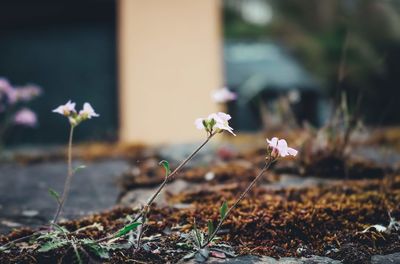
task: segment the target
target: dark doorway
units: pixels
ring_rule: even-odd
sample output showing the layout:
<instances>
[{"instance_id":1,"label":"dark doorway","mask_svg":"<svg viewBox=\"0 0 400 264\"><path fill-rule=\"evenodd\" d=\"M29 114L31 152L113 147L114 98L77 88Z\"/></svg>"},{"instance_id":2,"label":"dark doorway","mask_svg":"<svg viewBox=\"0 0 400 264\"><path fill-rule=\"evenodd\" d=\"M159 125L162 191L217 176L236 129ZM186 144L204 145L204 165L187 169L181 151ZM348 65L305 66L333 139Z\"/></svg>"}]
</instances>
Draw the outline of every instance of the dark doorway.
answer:
<instances>
[{"instance_id":1,"label":"dark doorway","mask_svg":"<svg viewBox=\"0 0 400 264\"><path fill-rule=\"evenodd\" d=\"M22 85L28 83L33 83L42 87L44 92L42 96L34 101L29 106L38 113L39 125L38 129L24 129L16 128L6 141L8 144L27 143L61 143L66 141L68 124L66 119L50 112L52 109L70 99L76 101L78 111L85 101L89 101L101 117L82 124L76 131L76 140L111 140L116 138L118 125L117 119L116 42L116 12L115 1L105 0L67 1L41 0L37 1L27 0L22 1L14 0L4 1L0 3L1 14L0 19L0 76L8 78L12 84Z\"/></svg>"}]
</instances>

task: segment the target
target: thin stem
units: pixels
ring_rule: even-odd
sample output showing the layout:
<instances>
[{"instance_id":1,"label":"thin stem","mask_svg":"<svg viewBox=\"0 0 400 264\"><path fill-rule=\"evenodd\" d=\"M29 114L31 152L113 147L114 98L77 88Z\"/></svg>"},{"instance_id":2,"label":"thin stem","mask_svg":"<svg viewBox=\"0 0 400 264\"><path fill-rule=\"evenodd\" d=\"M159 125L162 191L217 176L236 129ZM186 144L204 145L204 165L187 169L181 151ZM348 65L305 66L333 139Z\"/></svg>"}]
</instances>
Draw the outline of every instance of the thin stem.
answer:
<instances>
[{"instance_id":1,"label":"thin stem","mask_svg":"<svg viewBox=\"0 0 400 264\"><path fill-rule=\"evenodd\" d=\"M38 232L34 232L33 234L18 238L8 242L2 245L0 245L0 248L2 248L6 249L9 245L19 242L23 241L34 236L38 234Z\"/></svg>"},{"instance_id":2,"label":"thin stem","mask_svg":"<svg viewBox=\"0 0 400 264\"><path fill-rule=\"evenodd\" d=\"M141 242L144 231L144 224L143 224L139 226L138 231L137 238L137 242L136 249L140 249L141 245ZM145 223L146 221L146 214L145 212L142 218L142 223Z\"/></svg>"},{"instance_id":3,"label":"thin stem","mask_svg":"<svg viewBox=\"0 0 400 264\"><path fill-rule=\"evenodd\" d=\"M170 179L178 173L180 169L184 166L204 147L215 134L210 134L203 143L186 158L175 170L166 177L157 190L153 195L148 201L145 207L145 208L150 206L154 201L157 197L161 191L167 183L169 179ZM140 217L139 215L136 220Z\"/></svg>"},{"instance_id":4,"label":"thin stem","mask_svg":"<svg viewBox=\"0 0 400 264\"><path fill-rule=\"evenodd\" d=\"M166 176L164 180L157 189L155 193L150 197L146 204L136 216L133 220L132 222L134 222L138 221L140 217L144 216L147 212L149 208L162 190L171 178L175 176L199 151L205 146L216 133L213 133L209 134L205 141L198 147L183 161L178 165L175 170ZM104 241L106 240L113 237L117 233L115 233L105 237L98 240L96 241L99 242ZM138 241L138 246L140 243L140 241ZM142 227L143 229L143 225L142 223Z\"/></svg>"},{"instance_id":5,"label":"thin stem","mask_svg":"<svg viewBox=\"0 0 400 264\"><path fill-rule=\"evenodd\" d=\"M63 194L62 195L54 218L52 222L53 223L57 223L58 218L61 212L67 198L69 191L73 175L72 162L72 145L74 129L75 125L71 125L69 137L68 150L68 172L66 180L64 186Z\"/></svg>"},{"instance_id":6,"label":"thin stem","mask_svg":"<svg viewBox=\"0 0 400 264\"><path fill-rule=\"evenodd\" d=\"M240 196L236 202L231 206L223 217L222 217L217 226L213 232L207 239L206 243L201 246L201 248L203 248L209 245L209 244L214 238L224 222L230 213L245 197L251 189L263 174L267 171L270 166L275 160L270 156L268 160L260 172L249 185Z\"/></svg>"}]
</instances>

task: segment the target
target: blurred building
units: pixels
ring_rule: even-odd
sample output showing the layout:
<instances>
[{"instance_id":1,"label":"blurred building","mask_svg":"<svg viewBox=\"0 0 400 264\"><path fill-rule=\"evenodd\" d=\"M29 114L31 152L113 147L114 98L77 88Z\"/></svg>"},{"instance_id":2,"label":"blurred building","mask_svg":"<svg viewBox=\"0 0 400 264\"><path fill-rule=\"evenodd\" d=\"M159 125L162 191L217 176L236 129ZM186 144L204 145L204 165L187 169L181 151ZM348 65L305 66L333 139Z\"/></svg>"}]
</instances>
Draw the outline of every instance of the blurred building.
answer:
<instances>
[{"instance_id":1,"label":"blurred building","mask_svg":"<svg viewBox=\"0 0 400 264\"><path fill-rule=\"evenodd\" d=\"M77 140L118 139L127 142L162 143L181 142L201 139L204 132L196 130L193 123L196 118L217 110L217 105L210 100L210 92L222 85L222 58L220 12L220 2L213 0L192 1L180 0L159 1L155 0L84 0L80 1L24 0L5 0L0 3L2 14L0 18L0 76L6 76L12 83L21 84L33 82L43 87L44 95L33 103L32 108L38 111L40 127L35 130L17 129L10 139L16 144L24 141L44 143L65 142L68 122L50 112L54 107L71 99L77 102L78 109L86 101L90 101L101 117L81 125L76 132Z\"/></svg>"},{"instance_id":2,"label":"blurred building","mask_svg":"<svg viewBox=\"0 0 400 264\"><path fill-rule=\"evenodd\" d=\"M344 91L348 93L349 105L362 95L363 101L360 108L365 114L365 120L378 124L393 124L400 122L397 113L399 74L400 5L394 1L341 1L217 0L190 1L186 0L58 0L1 0L0 7L2 14L0 18L0 75L8 78L14 84L21 85L32 82L43 87L44 95L29 106L38 112L39 129L14 129L7 143L62 143L66 141L68 123L50 111L70 99L76 101L79 109L86 100L90 102L101 116L80 126L76 133L76 140L120 140L125 142L170 143L199 140L205 135L193 127L195 119L223 109L211 100L210 92L225 85L239 93L239 100L227 106L234 118L233 123L235 130L254 130L260 128L259 102L272 106L283 95L298 94L302 101L293 108L298 121L307 120L320 124L326 112L320 101L322 92L332 95ZM344 64L342 81L338 85L338 67Z\"/></svg>"},{"instance_id":3,"label":"blurred building","mask_svg":"<svg viewBox=\"0 0 400 264\"><path fill-rule=\"evenodd\" d=\"M317 108L321 105L322 95L321 88L316 78L303 68L296 59L283 49L284 48L271 41L253 41L227 40L224 47L224 51L225 73L227 85L238 94L238 101L230 103L230 113L234 116L233 123L235 128L241 130L254 131L262 128L261 113L263 105L269 108L281 97L287 97L295 119L300 122L306 120L319 124L323 118L320 114L324 112ZM269 109L272 115L279 115L276 113L272 113L278 109ZM288 120L281 120L280 123L284 123Z\"/></svg>"}]
</instances>

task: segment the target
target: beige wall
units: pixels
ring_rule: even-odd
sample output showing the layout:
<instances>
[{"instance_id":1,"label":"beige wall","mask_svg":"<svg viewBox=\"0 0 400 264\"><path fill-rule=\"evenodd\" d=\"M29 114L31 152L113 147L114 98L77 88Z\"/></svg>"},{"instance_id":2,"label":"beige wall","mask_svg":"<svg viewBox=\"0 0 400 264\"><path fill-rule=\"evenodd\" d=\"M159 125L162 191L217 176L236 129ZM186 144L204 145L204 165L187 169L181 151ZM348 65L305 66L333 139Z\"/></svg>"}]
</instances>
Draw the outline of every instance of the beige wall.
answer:
<instances>
[{"instance_id":1,"label":"beige wall","mask_svg":"<svg viewBox=\"0 0 400 264\"><path fill-rule=\"evenodd\" d=\"M120 0L118 9L119 25L119 44L120 126L120 139L124 142L167 143L185 142L195 140L202 140L204 134L193 127L195 118L205 116L212 112L217 111L217 105L210 100L210 92L222 85L222 36L220 30L220 2L216 0Z\"/></svg>"}]
</instances>

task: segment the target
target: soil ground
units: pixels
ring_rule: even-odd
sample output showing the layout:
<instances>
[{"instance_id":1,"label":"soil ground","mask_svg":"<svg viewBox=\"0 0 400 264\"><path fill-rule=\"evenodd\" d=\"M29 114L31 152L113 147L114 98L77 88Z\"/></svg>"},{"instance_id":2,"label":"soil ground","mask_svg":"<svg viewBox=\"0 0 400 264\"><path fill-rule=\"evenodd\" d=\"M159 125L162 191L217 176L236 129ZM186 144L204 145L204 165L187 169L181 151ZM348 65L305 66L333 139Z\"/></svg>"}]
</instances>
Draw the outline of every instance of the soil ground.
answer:
<instances>
[{"instance_id":1,"label":"soil ground","mask_svg":"<svg viewBox=\"0 0 400 264\"><path fill-rule=\"evenodd\" d=\"M219 235L223 241L234 248L239 257L231 259L229 263L275 263L273 258L280 258L280 263L386 263L400 263L400 232L395 230L389 234L372 229L363 233L364 228L377 224L387 226L390 222L388 211L396 220L400 219L400 176L398 169L400 159L399 150L392 140L378 134L361 144L354 145L345 163L336 157L319 153L312 158L308 157L297 160L282 160L267 173L255 188L226 221ZM208 218L217 223L219 207L224 200L231 204L262 167L265 157L265 148L258 144L243 152L227 146L217 149L209 148L179 174L167 187L152 208L149 217L149 227L145 234L145 247L137 252L127 249L113 251L107 260L98 258L90 253L84 255L84 262L136 263L175 263L188 253L188 248L176 246L184 242L181 236L191 230L195 218L199 227L204 231ZM107 147L81 152L79 156L88 167L75 175L64 215L69 220L62 224L71 232L94 223L100 223L104 230L88 229L79 233L76 237L97 239L121 228L126 222L126 216L135 214L134 207L143 204L164 177L164 172L157 162L163 159L169 160L173 168L193 147L185 146L181 148L165 148L159 151L148 151L144 148L123 148L110 156ZM23 165L12 162L0 165L0 234L0 245L19 237L31 234L52 217L56 205L46 192L49 187L61 191L66 165L60 159L63 154L38 156L19 156L18 161L29 165ZM0 253L0 263L70 263L76 261L73 251L68 246L46 253L38 253L36 243L23 241L6 253ZM381 150L381 146L396 146L387 150ZM120 207L110 208L118 202Z\"/></svg>"}]
</instances>

